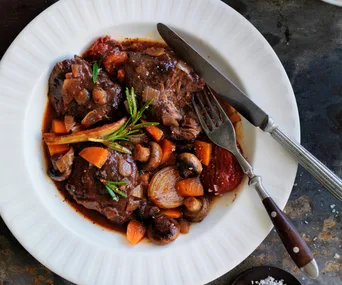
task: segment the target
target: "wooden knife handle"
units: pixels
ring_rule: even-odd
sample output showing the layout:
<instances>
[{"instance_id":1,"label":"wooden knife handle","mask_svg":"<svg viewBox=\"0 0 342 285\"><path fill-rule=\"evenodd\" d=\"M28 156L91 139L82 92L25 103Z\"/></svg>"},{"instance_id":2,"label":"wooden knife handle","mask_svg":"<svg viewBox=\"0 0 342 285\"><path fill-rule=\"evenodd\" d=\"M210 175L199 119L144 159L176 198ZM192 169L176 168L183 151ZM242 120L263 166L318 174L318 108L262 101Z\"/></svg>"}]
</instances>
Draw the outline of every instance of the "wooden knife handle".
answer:
<instances>
[{"instance_id":1,"label":"wooden knife handle","mask_svg":"<svg viewBox=\"0 0 342 285\"><path fill-rule=\"evenodd\" d=\"M302 268L314 259L314 257L311 251L301 236L284 213L281 211L271 197L267 197L262 201L275 228L278 234L291 257L298 267Z\"/></svg>"},{"instance_id":2,"label":"wooden knife handle","mask_svg":"<svg viewBox=\"0 0 342 285\"><path fill-rule=\"evenodd\" d=\"M313 279L317 278L319 275L319 270L313 255L305 242L285 214L281 211L265 189L263 185L261 177L254 173L253 168L240 152L237 147L233 153L239 162L244 172L249 178L249 185L255 189L259 195L278 234L291 257L297 266L309 277Z\"/></svg>"}]
</instances>

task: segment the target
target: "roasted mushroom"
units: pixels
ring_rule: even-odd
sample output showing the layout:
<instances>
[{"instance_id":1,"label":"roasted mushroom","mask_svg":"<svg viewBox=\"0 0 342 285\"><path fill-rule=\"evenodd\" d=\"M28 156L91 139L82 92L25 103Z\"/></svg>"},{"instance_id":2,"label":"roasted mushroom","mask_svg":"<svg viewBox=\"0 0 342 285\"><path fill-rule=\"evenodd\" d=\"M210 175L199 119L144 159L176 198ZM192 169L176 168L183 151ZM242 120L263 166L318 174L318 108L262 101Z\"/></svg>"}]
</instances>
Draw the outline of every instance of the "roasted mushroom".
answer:
<instances>
[{"instance_id":1,"label":"roasted mushroom","mask_svg":"<svg viewBox=\"0 0 342 285\"><path fill-rule=\"evenodd\" d=\"M197 212L201 209L202 205L202 202L196 198L194 197L189 197L184 199L184 204L188 211L193 212L191 213Z\"/></svg>"},{"instance_id":2,"label":"roasted mushroom","mask_svg":"<svg viewBox=\"0 0 342 285\"><path fill-rule=\"evenodd\" d=\"M180 232L180 226L176 220L172 219L170 219L164 215L159 215L154 218L148 228L147 233L148 238L155 244L160 245L164 245L169 243L173 241L179 236Z\"/></svg>"},{"instance_id":3,"label":"roasted mushroom","mask_svg":"<svg viewBox=\"0 0 342 285\"><path fill-rule=\"evenodd\" d=\"M187 234L189 232L191 223L185 219L182 219L182 218L178 220L180 227L180 233L185 234Z\"/></svg>"},{"instance_id":4,"label":"roasted mushroom","mask_svg":"<svg viewBox=\"0 0 342 285\"><path fill-rule=\"evenodd\" d=\"M143 169L147 171L152 171L156 169L161 163L161 162L163 155L162 150L158 143L154 142L150 142L150 148L146 147L144 147L140 144L138 144L134 147L133 154L133 158L138 161L143 162L145 162Z\"/></svg>"},{"instance_id":5,"label":"roasted mushroom","mask_svg":"<svg viewBox=\"0 0 342 285\"><path fill-rule=\"evenodd\" d=\"M183 214L184 218L191 222L199 222L203 220L207 215L209 211L209 202L207 198L205 197L201 197L197 198L193 197L189 197L184 200L184 204L185 206L183 212Z\"/></svg>"},{"instance_id":6,"label":"roasted mushroom","mask_svg":"<svg viewBox=\"0 0 342 285\"><path fill-rule=\"evenodd\" d=\"M48 171L48 175L51 179L55 181L60 182L67 180L71 174L71 169L66 171L67 172L61 173L53 168L49 168Z\"/></svg>"},{"instance_id":7,"label":"roasted mushroom","mask_svg":"<svg viewBox=\"0 0 342 285\"><path fill-rule=\"evenodd\" d=\"M193 154L189 153L181 153L177 158L177 166L179 170L180 174L183 178L187 178L191 177L198 176L200 175L203 169L202 165L198 158Z\"/></svg>"},{"instance_id":8,"label":"roasted mushroom","mask_svg":"<svg viewBox=\"0 0 342 285\"><path fill-rule=\"evenodd\" d=\"M51 158L51 160L53 167L48 170L48 174L50 178L58 182L64 181L69 178L70 175L72 170L72 166L74 158L74 152L73 148L70 148L70 149L66 154L62 155L56 155Z\"/></svg>"},{"instance_id":9,"label":"roasted mushroom","mask_svg":"<svg viewBox=\"0 0 342 285\"><path fill-rule=\"evenodd\" d=\"M159 208L148 201L147 200L143 200L140 204L140 206L135 212L135 213L139 219L139 220L144 221L148 221L160 212L160 210Z\"/></svg>"},{"instance_id":10,"label":"roasted mushroom","mask_svg":"<svg viewBox=\"0 0 342 285\"><path fill-rule=\"evenodd\" d=\"M150 155L149 160L144 167L143 167L145 171L152 171L156 169L160 164L162 159L162 150L158 143L154 142L150 142L150 146L151 150L150 149L151 154Z\"/></svg>"},{"instance_id":11,"label":"roasted mushroom","mask_svg":"<svg viewBox=\"0 0 342 285\"><path fill-rule=\"evenodd\" d=\"M142 162L147 162L149 160L151 153L150 149L148 147L144 147L140 144L137 144L134 148L133 152L133 156L134 160L136 160Z\"/></svg>"}]
</instances>

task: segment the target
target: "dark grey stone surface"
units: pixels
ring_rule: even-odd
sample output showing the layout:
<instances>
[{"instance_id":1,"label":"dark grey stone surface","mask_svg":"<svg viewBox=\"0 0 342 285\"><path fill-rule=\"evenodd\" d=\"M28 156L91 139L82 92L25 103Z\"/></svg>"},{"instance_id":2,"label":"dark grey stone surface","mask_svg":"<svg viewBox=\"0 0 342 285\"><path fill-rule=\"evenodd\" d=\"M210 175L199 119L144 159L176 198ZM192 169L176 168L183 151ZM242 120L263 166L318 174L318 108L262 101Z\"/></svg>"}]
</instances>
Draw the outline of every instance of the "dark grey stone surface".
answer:
<instances>
[{"instance_id":1,"label":"dark grey stone surface","mask_svg":"<svg viewBox=\"0 0 342 285\"><path fill-rule=\"evenodd\" d=\"M271 44L287 71L295 92L300 115L303 145L339 175L342 176L342 15L342 9L316 0L287 0L257 0L224 0L230 5L252 22ZM287 255L274 230L264 241L246 260L233 270L209 284L214 285L230 284L239 273L248 268L260 265L271 265L280 267L294 274L303 285L333 285L342 284L342 258L337 256L342 256L341 203L335 199L326 191L307 173L300 167L286 211L299 231L313 250L322 273L318 280L310 281L297 270ZM18 285L41 284L70 285L71 283L56 275L36 261L16 240L0 218L0 285L14 284ZM0 55L1 57L11 42L30 20L56 1L52 0L0 0ZM335 205L333 210L330 205Z\"/></svg>"}]
</instances>

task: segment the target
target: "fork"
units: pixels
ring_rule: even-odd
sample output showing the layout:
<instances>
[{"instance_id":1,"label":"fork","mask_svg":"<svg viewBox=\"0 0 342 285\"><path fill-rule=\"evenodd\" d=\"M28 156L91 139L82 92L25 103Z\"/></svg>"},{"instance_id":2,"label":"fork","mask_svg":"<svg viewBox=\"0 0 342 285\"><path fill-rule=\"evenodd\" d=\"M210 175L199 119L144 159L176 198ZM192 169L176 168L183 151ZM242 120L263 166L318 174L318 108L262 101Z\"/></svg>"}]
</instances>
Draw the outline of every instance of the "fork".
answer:
<instances>
[{"instance_id":1,"label":"fork","mask_svg":"<svg viewBox=\"0 0 342 285\"><path fill-rule=\"evenodd\" d=\"M230 120L218 101L210 87L206 86L204 89L204 94L199 94L191 99L198 118L201 124L203 129L211 141L218 146L229 151L235 156L243 171L249 177L249 186L253 187L257 192L278 234L289 254L297 266L309 277L313 279L317 278L319 274L319 269L311 251L301 236L284 213L277 205L263 186L261 177L255 174L253 168L241 153L237 144L235 130Z\"/></svg>"}]
</instances>

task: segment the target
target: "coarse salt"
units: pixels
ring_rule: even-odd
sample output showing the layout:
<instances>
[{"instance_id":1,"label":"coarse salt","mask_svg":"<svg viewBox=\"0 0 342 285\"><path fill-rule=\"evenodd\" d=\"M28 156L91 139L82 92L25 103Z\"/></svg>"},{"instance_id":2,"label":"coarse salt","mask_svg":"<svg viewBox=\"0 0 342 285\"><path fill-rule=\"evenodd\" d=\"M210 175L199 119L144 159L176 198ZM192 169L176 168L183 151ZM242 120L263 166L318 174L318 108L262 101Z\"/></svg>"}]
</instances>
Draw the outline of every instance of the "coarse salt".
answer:
<instances>
[{"instance_id":1,"label":"coarse salt","mask_svg":"<svg viewBox=\"0 0 342 285\"><path fill-rule=\"evenodd\" d=\"M251 281L251 284L264 285L286 285L286 283L284 283L284 280L280 280L278 281L273 278L274 277L268 276L267 278L262 280L256 281Z\"/></svg>"}]
</instances>

